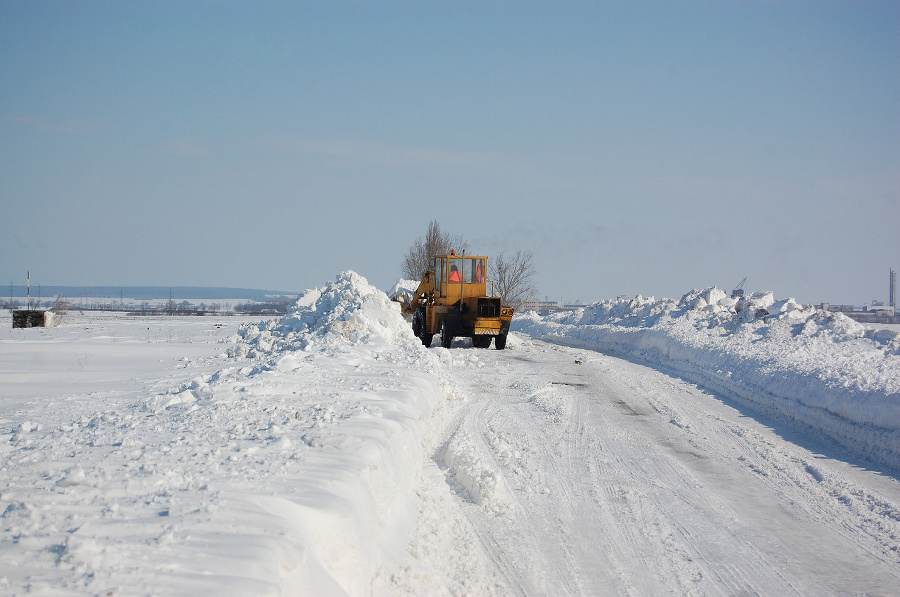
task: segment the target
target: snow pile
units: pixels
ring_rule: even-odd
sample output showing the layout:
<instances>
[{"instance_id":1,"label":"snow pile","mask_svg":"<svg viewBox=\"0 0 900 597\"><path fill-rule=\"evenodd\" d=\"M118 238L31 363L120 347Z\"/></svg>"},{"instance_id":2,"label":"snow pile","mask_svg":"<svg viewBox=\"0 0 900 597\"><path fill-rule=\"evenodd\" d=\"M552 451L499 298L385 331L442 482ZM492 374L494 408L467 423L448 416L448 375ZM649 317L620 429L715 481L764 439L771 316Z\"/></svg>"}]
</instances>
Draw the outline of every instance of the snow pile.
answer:
<instances>
[{"instance_id":1,"label":"snow pile","mask_svg":"<svg viewBox=\"0 0 900 597\"><path fill-rule=\"evenodd\" d=\"M574 311L541 317L533 313L517 314L512 328L536 338L599 350L650 363L727 395L767 415L778 416L807 425L861 455L900 468L900 334L887 330L869 330L846 316L802 306L792 299L776 300L771 292L757 293L738 299L729 298L718 287L688 291L680 300L638 297L596 303Z\"/></svg>"},{"instance_id":2,"label":"snow pile","mask_svg":"<svg viewBox=\"0 0 900 597\"><path fill-rule=\"evenodd\" d=\"M306 291L288 309L288 313L279 320L272 320L244 327L236 338L237 346L231 353L254 357L290 350L311 351L325 349L336 349L345 344L382 344L409 347L419 342L413 335L410 327L400 313L398 303L390 300L384 292L372 286L361 275L348 270L321 289L316 288Z\"/></svg>"},{"instance_id":3,"label":"snow pile","mask_svg":"<svg viewBox=\"0 0 900 597\"><path fill-rule=\"evenodd\" d=\"M410 298L414 296L421 281L408 279L400 279L388 293L393 298L400 300L405 297Z\"/></svg>"}]
</instances>

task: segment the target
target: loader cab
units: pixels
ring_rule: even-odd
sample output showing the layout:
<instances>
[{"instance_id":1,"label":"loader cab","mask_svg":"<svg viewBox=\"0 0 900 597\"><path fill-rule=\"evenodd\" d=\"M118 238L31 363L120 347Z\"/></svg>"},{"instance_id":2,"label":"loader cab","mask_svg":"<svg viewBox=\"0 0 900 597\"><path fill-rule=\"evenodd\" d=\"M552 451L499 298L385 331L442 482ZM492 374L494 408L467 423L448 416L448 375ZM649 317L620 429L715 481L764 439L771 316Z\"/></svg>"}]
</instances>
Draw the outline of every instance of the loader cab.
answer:
<instances>
[{"instance_id":1,"label":"loader cab","mask_svg":"<svg viewBox=\"0 0 900 597\"><path fill-rule=\"evenodd\" d=\"M432 269L435 274L435 293L442 298L454 299L483 296L486 294L486 264L487 258L483 256L477 256L457 255L452 253L449 255L435 256L432 261Z\"/></svg>"}]
</instances>

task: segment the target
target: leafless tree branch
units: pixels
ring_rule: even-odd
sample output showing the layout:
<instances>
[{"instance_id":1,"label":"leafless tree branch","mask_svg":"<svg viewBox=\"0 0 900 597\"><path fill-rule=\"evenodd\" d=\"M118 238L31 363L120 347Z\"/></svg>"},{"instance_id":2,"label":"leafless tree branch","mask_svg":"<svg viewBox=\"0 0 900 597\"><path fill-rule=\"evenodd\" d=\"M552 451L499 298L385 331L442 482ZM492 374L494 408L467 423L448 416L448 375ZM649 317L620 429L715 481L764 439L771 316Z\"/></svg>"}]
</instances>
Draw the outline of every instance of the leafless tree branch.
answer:
<instances>
[{"instance_id":1,"label":"leafless tree branch","mask_svg":"<svg viewBox=\"0 0 900 597\"><path fill-rule=\"evenodd\" d=\"M441 231L440 226L437 220L431 220L424 238L416 239L408 251L401 266L401 275L406 279L419 280L430 267L431 260L434 255L448 254L452 248L461 253L469 247L460 235L450 235Z\"/></svg>"},{"instance_id":2,"label":"leafless tree branch","mask_svg":"<svg viewBox=\"0 0 900 597\"><path fill-rule=\"evenodd\" d=\"M489 262L489 275L494 281L497 289L505 304L518 308L522 302L536 293L536 288L532 279L535 272L533 254L529 251L517 250L512 256L508 256L501 252L494 256Z\"/></svg>"}]
</instances>

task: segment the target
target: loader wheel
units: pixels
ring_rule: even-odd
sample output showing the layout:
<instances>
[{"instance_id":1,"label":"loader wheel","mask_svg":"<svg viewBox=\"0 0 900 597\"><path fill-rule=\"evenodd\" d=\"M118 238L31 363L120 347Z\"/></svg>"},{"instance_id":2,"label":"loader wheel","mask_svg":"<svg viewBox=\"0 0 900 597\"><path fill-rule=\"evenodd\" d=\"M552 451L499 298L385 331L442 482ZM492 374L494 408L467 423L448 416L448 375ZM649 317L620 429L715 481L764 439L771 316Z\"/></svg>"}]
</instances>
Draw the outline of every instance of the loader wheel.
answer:
<instances>
[{"instance_id":1,"label":"loader wheel","mask_svg":"<svg viewBox=\"0 0 900 597\"><path fill-rule=\"evenodd\" d=\"M472 337L472 341L473 347L478 348L489 348L491 341L491 336L483 336L480 335Z\"/></svg>"},{"instance_id":2,"label":"loader wheel","mask_svg":"<svg viewBox=\"0 0 900 597\"><path fill-rule=\"evenodd\" d=\"M441 346L448 349L451 347L453 337L445 320L442 326L441 331Z\"/></svg>"},{"instance_id":3,"label":"loader wheel","mask_svg":"<svg viewBox=\"0 0 900 597\"><path fill-rule=\"evenodd\" d=\"M498 350L502 350L505 349L507 338L507 334L499 335L494 337L495 348Z\"/></svg>"},{"instance_id":4,"label":"loader wheel","mask_svg":"<svg viewBox=\"0 0 900 597\"><path fill-rule=\"evenodd\" d=\"M424 332L425 316L424 310L422 307L418 307L414 313L412 321L412 328L413 332L416 337L421 337L423 330Z\"/></svg>"},{"instance_id":5,"label":"loader wheel","mask_svg":"<svg viewBox=\"0 0 900 597\"><path fill-rule=\"evenodd\" d=\"M429 347L433 338L433 334L426 333L425 310L423 307L418 307L414 313L412 325L414 335L420 338L424 346Z\"/></svg>"}]
</instances>

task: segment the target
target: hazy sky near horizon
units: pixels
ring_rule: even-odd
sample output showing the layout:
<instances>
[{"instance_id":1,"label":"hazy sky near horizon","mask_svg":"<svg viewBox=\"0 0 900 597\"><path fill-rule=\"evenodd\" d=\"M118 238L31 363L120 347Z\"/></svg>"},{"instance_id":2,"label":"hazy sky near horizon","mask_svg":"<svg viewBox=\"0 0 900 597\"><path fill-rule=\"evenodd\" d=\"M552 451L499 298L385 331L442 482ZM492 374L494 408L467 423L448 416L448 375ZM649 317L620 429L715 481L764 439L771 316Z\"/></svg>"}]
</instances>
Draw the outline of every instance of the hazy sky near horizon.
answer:
<instances>
[{"instance_id":1,"label":"hazy sky near horizon","mask_svg":"<svg viewBox=\"0 0 900 597\"><path fill-rule=\"evenodd\" d=\"M397 281L404 252L435 218L447 233L464 235L474 253L533 250L541 298L589 301L634 294L676 297L693 288L717 285L727 291L747 276L746 290L769 290L804 301L861 304L887 299L889 268L900 269L900 1L457 1L291 2L181 1L0 1L0 282L22 284L29 269L33 284L220 286L302 291L352 268L383 289Z\"/></svg>"}]
</instances>

